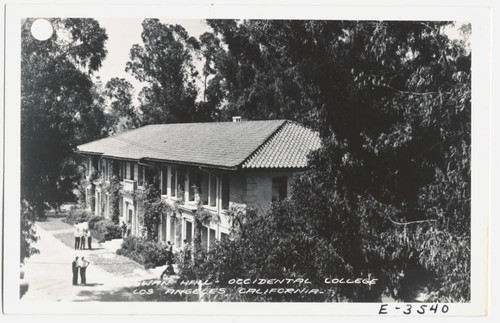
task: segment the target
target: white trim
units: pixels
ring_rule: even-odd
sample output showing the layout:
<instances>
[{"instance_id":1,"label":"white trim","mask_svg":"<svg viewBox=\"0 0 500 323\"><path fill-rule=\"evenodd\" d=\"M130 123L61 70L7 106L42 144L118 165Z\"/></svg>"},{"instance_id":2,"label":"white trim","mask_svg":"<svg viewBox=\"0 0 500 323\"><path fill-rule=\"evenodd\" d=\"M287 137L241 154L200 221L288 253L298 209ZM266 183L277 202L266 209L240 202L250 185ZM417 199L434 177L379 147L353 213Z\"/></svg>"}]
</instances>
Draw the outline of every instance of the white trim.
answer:
<instances>
[{"instance_id":1,"label":"white trim","mask_svg":"<svg viewBox=\"0 0 500 323\"><path fill-rule=\"evenodd\" d=\"M190 178L189 173L190 173L189 169L186 169L185 171L184 188L184 202L185 204L189 202L189 186Z\"/></svg>"},{"instance_id":2,"label":"white trim","mask_svg":"<svg viewBox=\"0 0 500 323\"><path fill-rule=\"evenodd\" d=\"M167 166L167 183L166 194L169 198L171 194L171 172L172 168L169 164L169 166Z\"/></svg>"}]
</instances>

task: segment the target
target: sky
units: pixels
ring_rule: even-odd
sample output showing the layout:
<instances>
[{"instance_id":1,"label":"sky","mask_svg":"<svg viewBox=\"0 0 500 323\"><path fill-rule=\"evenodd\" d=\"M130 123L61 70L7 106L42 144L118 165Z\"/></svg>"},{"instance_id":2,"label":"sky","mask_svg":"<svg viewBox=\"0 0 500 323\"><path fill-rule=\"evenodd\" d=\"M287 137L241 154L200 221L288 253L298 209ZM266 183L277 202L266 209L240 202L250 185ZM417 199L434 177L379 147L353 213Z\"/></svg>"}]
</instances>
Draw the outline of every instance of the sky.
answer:
<instances>
[{"instance_id":1,"label":"sky","mask_svg":"<svg viewBox=\"0 0 500 323\"><path fill-rule=\"evenodd\" d=\"M105 28L108 35L108 40L106 46L108 53L100 69L95 75L100 78L104 86L112 77L126 78L134 87L134 103L138 103L137 97L142 88L146 84L142 84L129 73L125 71L126 64L129 59L129 53L133 44L142 44L141 36L142 28L141 24L143 20L142 18L132 19L98 18L100 25ZM160 19L161 23L177 24L181 25L185 28L189 35L198 38L203 33L211 30L204 20L192 19ZM451 38L456 39L460 37L459 33L456 27L448 27L443 31ZM195 63L199 68L201 76L202 63ZM202 87L203 83L200 79L198 86Z\"/></svg>"},{"instance_id":2,"label":"sky","mask_svg":"<svg viewBox=\"0 0 500 323\"><path fill-rule=\"evenodd\" d=\"M97 19L100 25L105 28L108 36L108 40L106 46L108 53L100 69L96 74L101 79L103 86L113 77L125 78L134 86L135 92L136 97L144 85L135 79L131 74L125 71L126 63L129 59L129 53L133 44L142 44L141 36L142 28L141 24L143 19ZM188 19L161 19L161 23L176 24L182 25L185 28L189 35L197 38L205 32L210 30L210 27L206 24L204 20Z\"/></svg>"}]
</instances>

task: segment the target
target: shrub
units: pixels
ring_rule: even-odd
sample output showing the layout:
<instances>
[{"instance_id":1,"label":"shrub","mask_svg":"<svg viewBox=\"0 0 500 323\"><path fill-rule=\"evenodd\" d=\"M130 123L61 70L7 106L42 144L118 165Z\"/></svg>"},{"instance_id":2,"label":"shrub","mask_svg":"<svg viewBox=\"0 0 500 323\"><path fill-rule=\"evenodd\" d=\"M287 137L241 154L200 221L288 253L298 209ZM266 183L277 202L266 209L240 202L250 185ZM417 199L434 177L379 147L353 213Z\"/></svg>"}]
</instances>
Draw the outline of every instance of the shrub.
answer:
<instances>
[{"instance_id":1,"label":"shrub","mask_svg":"<svg viewBox=\"0 0 500 323\"><path fill-rule=\"evenodd\" d=\"M106 227L105 241L122 238L122 233L121 229L119 225L112 222L107 222Z\"/></svg>"},{"instance_id":2,"label":"shrub","mask_svg":"<svg viewBox=\"0 0 500 323\"><path fill-rule=\"evenodd\" d=\"M88 221L88 226L90 230L95 230L96 228L96 223L103 221L105 221L105 218L101 216L92 216Z\"/></svg>"},{"instance_id":3,"label":"shrub","mask_svg":"<svg viewBox=\"0 0 500 323\"><path fill-rule=\"evenodd\" d=\"M130 236L125 238L120 249L117 250L117 254L125 256L143 265L146 269L164 265L166 264L168 257L168 253L166 248L162 244L153 241L147 240L141 237Z\"/></svg>"},{"instance_id":4,"label":"shrub","mask_svg":"<svg viewBox=\"0 0 500 323\"><path fill-rule=\"evenodd\" d=\"M90 211L76 207L73 207L68 213L66 217L63 221L67 223L72 225L84 222L86 222L92 217L92 213Z\"/></svg>"},{"instance_id":5,"label":"shrub","mask_svg":"<svg viewBox=\"0 0 500 323\"><path fill-rule=\"evenodd\" d=\"M95 217L89 220L89 228L91 231L92 237L96 239L100 242L108 241L113 239L117 239L122 237L120 227L112 222L104 218L100 217Z\"/></svg>"},{"instance_id":6,"label":"shrub","mask_svg":"<svg viewBox=\"0 0 500 323\"><path fill-rule=\"evenodd\" d=\"M106 220L99 220L101 221L94 222L91 229L89 222L89 228L91 232L92 237L97 240L97 241L102 242L106 241L105 237L106 233Z\"/></svg>"}]
</instances>

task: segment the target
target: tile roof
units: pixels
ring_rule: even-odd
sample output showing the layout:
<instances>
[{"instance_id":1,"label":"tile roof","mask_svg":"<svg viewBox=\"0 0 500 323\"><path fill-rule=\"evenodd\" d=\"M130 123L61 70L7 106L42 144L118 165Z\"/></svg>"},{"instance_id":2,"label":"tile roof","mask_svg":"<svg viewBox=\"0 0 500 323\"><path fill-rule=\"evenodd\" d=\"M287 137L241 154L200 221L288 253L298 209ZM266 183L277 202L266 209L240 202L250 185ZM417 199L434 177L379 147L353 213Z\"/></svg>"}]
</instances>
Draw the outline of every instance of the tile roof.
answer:
<instances>
[{"instance_id":1,"label":"tile roof","mask_svg":"<svg viewBox=\"0 0 500 323\"><path fill-rule=\"evenodd\" d=\"M287 122L267 141L246 160L241 167L246 168L301 168L307 166L307 156L310 151L320 148L321 142L317 133L299 124L292 122Z\"/></svg>"},{"instance_id":2,"label":"tile roof","mask_svg":"<svg viewBox=\"0 0 500 323\"><path fill-rule=\"evenodd\" d=\"M235 168L243 164L245 168L278 167L304 167L306 163L306 155L312 147L319 147L319 139L315 133L300 125L286 120L269 120L263 121L225 122L170 124L151 125L132 130L113 136L77 146L77 152L83 153L98 154L108 157L137 160L142 159L147 159L226 168ZM273 156L273 154L282 154L283 156Z\"/></svg>"}]
</instances>

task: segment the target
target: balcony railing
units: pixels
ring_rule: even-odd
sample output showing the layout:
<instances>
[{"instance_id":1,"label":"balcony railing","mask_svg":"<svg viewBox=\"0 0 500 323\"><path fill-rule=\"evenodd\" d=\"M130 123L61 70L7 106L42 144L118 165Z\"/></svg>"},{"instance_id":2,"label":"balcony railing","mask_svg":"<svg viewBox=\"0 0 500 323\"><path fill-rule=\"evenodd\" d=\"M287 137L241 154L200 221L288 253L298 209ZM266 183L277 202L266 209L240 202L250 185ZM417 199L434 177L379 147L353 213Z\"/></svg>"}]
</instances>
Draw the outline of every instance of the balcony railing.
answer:
<instances>
[{"instance_id":1,"label":"balcony railing","mask_svg":"<svg viewBox=\"0 0 500 323\"><path fill-rule=\"evenodd\" d=\"M135 191L137 188L137 181L128 179L125 179L123 182L123 190L127 192L135 192Z\"/></svg>"}]
</instances>

